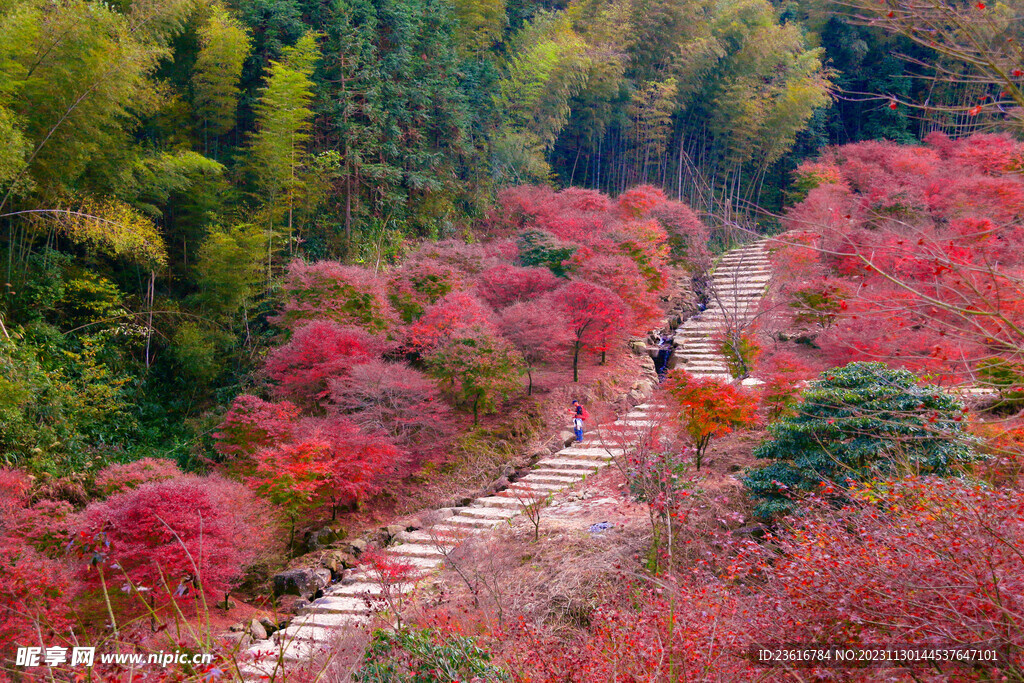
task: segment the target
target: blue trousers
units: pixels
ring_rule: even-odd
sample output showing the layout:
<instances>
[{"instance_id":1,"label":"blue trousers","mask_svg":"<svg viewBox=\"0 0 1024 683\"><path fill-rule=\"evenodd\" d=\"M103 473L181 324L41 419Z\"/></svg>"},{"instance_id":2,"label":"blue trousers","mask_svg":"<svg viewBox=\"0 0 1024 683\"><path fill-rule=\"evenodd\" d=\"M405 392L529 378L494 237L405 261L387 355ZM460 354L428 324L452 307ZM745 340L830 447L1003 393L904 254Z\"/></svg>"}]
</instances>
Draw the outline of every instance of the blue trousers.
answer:
<instances>
[{"instance_id":1,"label":"blue trousers","mask_svg":"<svg viewBox=\"0 0 1024 683\"><path fill-rule=\"evenodd\" d=\"M576 439L578 443L583 441L583 421L580 419L574 419L574 431Z\"/></svg>"}]
</instances>

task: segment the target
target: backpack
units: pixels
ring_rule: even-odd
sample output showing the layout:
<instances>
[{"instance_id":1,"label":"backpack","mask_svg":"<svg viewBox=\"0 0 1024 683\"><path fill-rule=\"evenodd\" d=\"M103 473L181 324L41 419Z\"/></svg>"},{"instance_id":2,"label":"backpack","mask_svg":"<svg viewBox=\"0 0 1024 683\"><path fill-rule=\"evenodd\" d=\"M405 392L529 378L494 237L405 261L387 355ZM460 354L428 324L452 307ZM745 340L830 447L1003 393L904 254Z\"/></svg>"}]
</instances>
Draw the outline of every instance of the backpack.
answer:
<instances>
[{"instance_id":1,"label":"backpack","mask_svg":"<svg viewBox=\"0 0 1024 683\"><path fill-rule=\"evenodd\" d=\"M581 406L577 412L577 417L583 420L589 420L589 415L585 407Z\"/></svg>"}]
</instances>

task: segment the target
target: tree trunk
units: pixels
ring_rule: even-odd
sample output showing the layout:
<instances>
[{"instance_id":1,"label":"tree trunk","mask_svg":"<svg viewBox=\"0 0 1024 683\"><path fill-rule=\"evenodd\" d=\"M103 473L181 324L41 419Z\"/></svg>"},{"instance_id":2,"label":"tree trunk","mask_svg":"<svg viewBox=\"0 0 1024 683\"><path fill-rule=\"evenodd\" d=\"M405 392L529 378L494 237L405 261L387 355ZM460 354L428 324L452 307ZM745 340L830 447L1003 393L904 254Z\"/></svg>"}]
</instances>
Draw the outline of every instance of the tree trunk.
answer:
<instances>
[{"instance_id":1,"label":"tree trunk","mask_svg":"<svg viewBox=\"0 0 1024 683\"><path fill-rule=\"evenodd\" d=\"M578 372L578 362L581 346L579 341L576 341L574 345L573 366L573 381L578 382L579 373Z\"/></svg>"}]
</instances>

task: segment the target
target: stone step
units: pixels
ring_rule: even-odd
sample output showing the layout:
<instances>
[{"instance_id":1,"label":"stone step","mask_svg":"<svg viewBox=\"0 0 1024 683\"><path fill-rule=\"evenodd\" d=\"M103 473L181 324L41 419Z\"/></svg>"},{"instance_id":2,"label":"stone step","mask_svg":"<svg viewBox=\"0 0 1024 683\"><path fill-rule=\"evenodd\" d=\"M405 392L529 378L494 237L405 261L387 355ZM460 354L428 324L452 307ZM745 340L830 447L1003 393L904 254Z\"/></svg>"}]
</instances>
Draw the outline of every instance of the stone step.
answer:
<instances>
[{"instance_id":1,"label":"stone step","mask_svg":"<svg viewBox=\"0 0 1024 683\"><path fill-rule=\"evenodd\" d=\"M290 626L317 626L330 629L349 628L367 624L370 620L367 615L358 615L339 613L305 613L292 620ZM375 609L384 604L383 601L375 601Z\"/></svg>"},{"instance_id":2,"label":"stone step","mask_svg":"<svg viewBox=\"0 0 1024 683\"><path fill-rule=\"evenodd\" d=\"M488 496L477 499L474 504L483 506L513 510L517 511L521 509L521 505L515 500L500 496ZM571 470L560 470L533 470L536 472L554 472L573 471Z\"/></svg>"},{"instance_id":3,"label":"stone step","mask_svg":"<svg viewBox=\"0 0 1024 683\"><path fill-rule=\"evenodd\" d=\"M583 480L588 475L588 471L567 469L563 468L539 468L531 470L531 475L536 475L544 477L560 477L570 479L576 482Z\"/></svg>"},{"instance_id":4,"label":"stone step","mask_svg":"<svg viewBox=\"0 0 1024 683\"><path fill-rule=\"evenodd\" d=\"M471 506L462 509L460 513L462 516L478 518L491 520L502 521L515 517L519 514L518 510L488 506Z\"/></svg>"},{"instance_id":5,"label":"stone step","mask_svg":"<svg viewBox=\"0 0 1024 683\"><path fill-rule=\"evenodd\" d=\"M303 609L304 613L323 613L363 615L373 612L372 604L379 601L372 596L367 598L351 597L332 595L326 595L315 600Z\"/></svg>"},{"instance_id":6,"label":"stone step","mask_svg":"<svg viewBox=\"0 0 1024 683\"><path fill-rule=\"evenodd\" d=\"M607 459L611 457L614 452L622 450L612 447L608 448L602 447L590 447L586 448L574 447L570 447L561 450L554 454L556 457L583 457L593 459Z\"/></svg>"},{"instance_id":7,"label":"stone step","mask_svg":"<svg viewBox=\"0 0 1024 683\"><path fill-rule=\"evenodd\" d=\"M528 480L532 482L556 484L566 487L574 485L583 479L584 475L566 474L555 474L548 472L534 470L520 481Z\"/></svg>"},{"instance_id":8,"label":"stone step","mask_svg":"<svg viewBox=\"0 0 1024 683\"><path fill-rule=\"evenodd\" d=\"M504 522L504 519L485 518L465 516L460 514L446 518L445 523L446 526L455 528L464 527L470 527L482 529L490 529L495 527Z\"/></svg>"},{"instance_id":9,"label":"stone step","mask_svg":"<svg viewBox=\"0 0 1024 683\"><path fill-rule=\"evenodd\" d=\"M423 543L405 543L389 546L387 551L392 554L401 556L420 557L429 558L442 556L441 551L431 542L425 542Z\"/></svg>"},{"instance_id":10,"label":"stone step","mask_svg":"<svg viewBox=\"0 0 1024 683\"><path fill-rule=\"evenodd\" d=\"M561 490L563 487L559 485L536 482L528 482L525 478L512 483L505 490L499 493L511 493L514 497L517 492L531 492L535 491L539 492L552 493Z\"/></svg>"},{"instance_id":11,"label":"stone step","mask_svg":"<svg viewBox=\"0 0 1024 683\"><path fill-rule=\"evenodd\" d=\"M600 460L576 458L557 458L553 457L539 460L536 465L542 467L550 467L562 469L573 469L590 472L598 470L608 464L609 460Z\"/></svg>"},{"instance_id":12,"label":"stone step","mask_svg":"<svg viewBox=\"0 0 1024 683\"><path fill-rule=\"evenodd\" d=\"M325 597L352 598L362 600L380 595L382 591L380 584L372 581L359 581L351 583L336 584L325 589Z\"/></svg>"}]
</instances>

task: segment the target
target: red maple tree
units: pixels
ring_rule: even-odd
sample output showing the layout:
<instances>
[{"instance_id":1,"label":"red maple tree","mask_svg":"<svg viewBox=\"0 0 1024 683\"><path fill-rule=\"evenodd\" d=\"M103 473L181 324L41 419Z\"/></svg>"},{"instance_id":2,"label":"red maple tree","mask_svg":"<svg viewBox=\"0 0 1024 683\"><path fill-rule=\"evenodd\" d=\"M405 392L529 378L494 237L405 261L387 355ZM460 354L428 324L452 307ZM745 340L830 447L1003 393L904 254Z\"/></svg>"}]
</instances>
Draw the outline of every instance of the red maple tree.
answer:
<instances>
[{"instance_id":1,"label":"red maple tree","mask_svg":"<svg viewBox=\"0 0 1024 683\"><path fill-rule=\"evenodd\" d=\"M379 338L359 328L343 326L329 320L313 320L298 328L289 342L272 350L265 360L264 372L275 383L278 395L309 404L314 404L327 395L329 380L345 375L353 365L367 362L381 355L385 345Z\"/></svg>"},{"instance_id":2,"label":"red maple tree","mask_svg":"<svg viewBox=\"0 0 1024 683\"><path fill-rule=\"evenodd\" d=\"M559 308L568 323L572 340L573 382L579 382L579 362L581 353L587 351L603 353L616 341L624 337L632 322L631 312L620 297L608 288L585 281L573 281L553 294L553 304Z\"/></svg>"}]
</instances>

